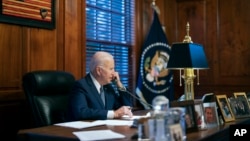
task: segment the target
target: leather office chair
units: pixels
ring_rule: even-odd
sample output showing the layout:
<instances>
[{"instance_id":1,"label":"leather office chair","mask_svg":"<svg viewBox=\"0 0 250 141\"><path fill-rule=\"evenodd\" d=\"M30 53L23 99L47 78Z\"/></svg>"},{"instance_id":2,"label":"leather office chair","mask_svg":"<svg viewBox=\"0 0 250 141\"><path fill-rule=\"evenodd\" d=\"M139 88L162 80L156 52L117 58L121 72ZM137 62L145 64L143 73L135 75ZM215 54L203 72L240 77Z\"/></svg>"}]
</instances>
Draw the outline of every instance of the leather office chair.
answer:
<instances>
[{"instance_id":1,"label":"leather office chair","mask_svg":"<svg viewBox=\"0 0 250 141\"><path fill-rule=\"evenodd\" d=\"M36 71L30 72L24 75L23 78L23 89L25 93L29 107L30 106L32 117L34 121L35 127L39 127L44 126L51 125L55 123L65 122L66 120L66 111L68 100L69 93L73 84L75 80L74 76L68 72L51 70L52 71L48 70L44 71Z\"/></svg>"}]
</instances>

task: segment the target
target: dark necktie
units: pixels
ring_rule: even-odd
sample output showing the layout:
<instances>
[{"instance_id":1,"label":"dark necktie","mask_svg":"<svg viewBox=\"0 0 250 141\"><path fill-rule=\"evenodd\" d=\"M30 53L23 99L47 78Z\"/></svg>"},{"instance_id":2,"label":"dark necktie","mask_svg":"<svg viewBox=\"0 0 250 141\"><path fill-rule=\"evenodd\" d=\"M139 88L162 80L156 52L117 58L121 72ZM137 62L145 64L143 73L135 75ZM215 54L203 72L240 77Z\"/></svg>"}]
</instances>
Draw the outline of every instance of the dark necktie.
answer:
<instances>
[{"instance_id":1,"label":"dark necktie","mask_svg":"<svg viewBox=\"0 0 250 141\"><path fill-rule=\"evenodd\" d=\"M105 95L104 90L102 85L100 88L100 95L104 105L105 105Z\"/></svg>"}]
</instances>

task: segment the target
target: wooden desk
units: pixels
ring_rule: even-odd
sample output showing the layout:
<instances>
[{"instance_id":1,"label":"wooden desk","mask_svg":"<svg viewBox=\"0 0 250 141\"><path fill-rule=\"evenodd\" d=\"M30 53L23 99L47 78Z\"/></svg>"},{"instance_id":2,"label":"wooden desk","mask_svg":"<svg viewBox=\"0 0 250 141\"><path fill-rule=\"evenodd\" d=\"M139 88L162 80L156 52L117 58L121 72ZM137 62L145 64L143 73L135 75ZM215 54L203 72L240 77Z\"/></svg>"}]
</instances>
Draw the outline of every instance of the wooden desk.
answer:
<instances>
[{"instance_id":1,"label":"wooden desk","mask_svg":"<svg viewBox=\"0 0 250 141\"><path fill-rule=\"evenodd\" d=\"M46 141L50 140L57 141L78 141L78 139L74 134L73 136L72 132L79 131L99 130L108 129L112 130L112 131L120 133L126 136L127 137L123 139L119 139L119 141L125 141L132 140L131 137L136 134L137 130L136 128L131 128L128 126L101 126L84 129L77 129L65 127L51 125L51 126L29 129L20 130L18 133L18 141ZM229 140L229 125L234 124L250 124L250 118L246 118L248 119L244 119L232 122L227 123L224 125L209 129L201 131L188 133L187 136L187 141L214 141ZM146 113L144 110L143 112L139 112L140 114L142 113Z\"/></svg>"},{"instance_id":2,"label":"wooden desk","mask_svg":"<svg viewBox=\"0 0 250 141\"><path fill-rule=\"evenodd\" d=\"M137 131L137 129L133 128L128 127L130 126L102 126L84 129L76 129L64 127L56 126L45 126L47 127L36 128L32 129L22 130L18 133L18 141L62 141L79 141L77 137L76 136L72 134L72 132L79 131L101 130L105 129L109 129L113 131L118 132L126 136L126 138L120 139L118 140L121 141L126 141L131 140L131 138Z\"/></svg>"},{"instance_id":3,"label":"wooden desk","mask_svg":"<svg viewBox=\"0 0 250 141\"><path fill-rule=\"evenodd\" d=\"M83 129L77 129L65 127L58 126L52 125L50 126L42 127L38 128L28 129L24 129L19 131L17 137L18 141L46 141L50 140L55 141L78 141L78 138L71 132L82 131L99 130L103 130L108 129L122 134L126 136L126 138L120 139L118 140L121 141L126 141L131 140L131 137L137 133L137 129L136 128L132 128L129 126L106 126L106 125L94 127ZM136 115L144 115L149 111L145 110L142 110L144 111L137 111L133 113Z\"/></svg>"},{"instance_id":4,"label":"wooden desk","mask_svg":"<svg viewBox=\"0 0 250 141\"><path fill-rule=\"evenodd\" d=\"M237 120L230 122L226 123L223 125L212 128L205 130L196 132L188 133L187 136L188 141L219 141L224 140L228 141L230 136L230 131L229 129L230 125L239 124L250 124L250 118L245 118L243 119Z\"/></svg>"}]
</instances>

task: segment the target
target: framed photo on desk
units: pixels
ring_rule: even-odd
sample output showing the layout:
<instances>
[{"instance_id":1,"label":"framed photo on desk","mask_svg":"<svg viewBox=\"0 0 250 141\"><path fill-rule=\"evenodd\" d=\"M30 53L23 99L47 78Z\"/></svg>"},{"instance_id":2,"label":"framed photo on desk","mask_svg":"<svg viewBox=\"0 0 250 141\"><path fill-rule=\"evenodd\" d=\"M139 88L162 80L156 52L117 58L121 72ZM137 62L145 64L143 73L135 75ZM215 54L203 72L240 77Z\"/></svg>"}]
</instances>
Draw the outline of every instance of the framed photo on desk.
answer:
<instances>
[{"instance_id":1,"label":"framed photo on desk","mask_svg":"<svg viewBox=\"0 0 250 141\"><path fill-rule=\"evenodd\" d=\"M195 104L194 100L186 100L184 101L174 101L170 103L171 107L184 107L185 109L185 118L186 130L187 134L189 132L198 131L197 119L195 109Z\"/></svg>"},{"instance_id":2,"label":"framed photo on desk","mask_svg":"<svg viewBox=\"0 0 250 141\"><path fill-rule=\"evenodd\" d=\"M223 118L224 122L228 122L236 120L235 119L233 113L230 106L226 95L225 94L223 95L216 95L217 102L221 113L222 113Z\"/></svg>"},{"instance_id":3,"label":"framed photo on desk","mask_svg":"<svg viewBox=\"0 0 250 141\"><path fill-rule=\"evenodd\" d=\"M205 124L204 115L204 109L202 100L200 100L196 99L195 102L195 109L196 119L197 125L199 128L200 129L205 129L206 128L204 122Z\"/></svg>"},{"instance_id":4,"label":"framed photo on desk","mask_svg":"<svg viewBox=\"0 0 250 141\"><path fill-rule=\"evenodd\" d=\"M247 99L250 105L250 92L247 92L246 95Z\"/></svg>"},{"instance_id":5,"label":"framed photo on desk","mask_svg":"<svg viewBox=\"0 0 250 141\"><path fill-rule=\"evenodd\" d=\"M214 96L215 98L214 93L207 93L205 94L204 94L202 98L202 102L205 103L214 102L215 100Z\"/></svg>"},{"instance_id":6,"label":"framed photo on desk","mask_svg":"<svg viewBox=\"0 0 250 141\"><path fill-rule=\"evenodd\" d=\"M171 140L176 141L180 141L184 139L182 139L183 135L182 130L180 124L172 124L174 125L170 125L169 128L171 139Z\"/></svg>"},{"instance_id":7,"label":"framed photo on desk","mask_svg":"<svg viewBox=\"0 0 250 141\"><path fill-rule=\"evenodd\" d=\"M235 118L236 119L250 117L250 110L248 102L246 98L244 97L239 96L241 97L230 98L230 102L229 102L233 113Z\"/></svg>"},{"instance_id":8,"label":"framed photo on desk","mask_svg":"<svg viewBox=\"0 0 250 141\"><path fill-rule=\"evenodd\" d=\"M248 97L245 92L235 92L233 93L235 98L240 97L245 98L247 102L249 107L250 107L250 102L248 98Z\"/></svg>"},{"instance_id":9,"label":"framed photo on desk","mask_svg":"<svg viewBox=\"0 0 250 141\"><path fill-rule=\"evenodd\" d=\"M204 113L205 120L207 128L215 127L219 125L219 119L217 111L217 107L216 102L210 102L208 103L203 103Z\"/></svg>"},{"instance_id":10,"label":"framed photo on desk","mask_svg":"<svg viewBox=\"0 0 250 141\"><path fill-rule=\"evenodd\" d=\"M244 92L235 92L233 93L234 97L245 97L247 99L246 93Z\"/></svg>"}]
</instances>

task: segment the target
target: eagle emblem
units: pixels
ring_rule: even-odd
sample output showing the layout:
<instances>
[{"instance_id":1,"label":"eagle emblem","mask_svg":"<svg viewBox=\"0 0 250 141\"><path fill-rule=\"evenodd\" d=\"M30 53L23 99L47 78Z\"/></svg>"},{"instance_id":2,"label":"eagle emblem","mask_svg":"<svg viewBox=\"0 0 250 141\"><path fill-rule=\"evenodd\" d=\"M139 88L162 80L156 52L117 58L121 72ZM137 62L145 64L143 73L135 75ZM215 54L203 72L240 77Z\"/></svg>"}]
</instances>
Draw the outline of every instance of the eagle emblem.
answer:
<instances>
[{"instance_id":1,"label":"eagle emblem","mask_svg":"<svg viewBox=\"0 0 250 141\"><path fill-rule=\"evenodd\" d=\"M146 74L146 80L151 83L153 83L154 86L163 85L165 85L167 83L165 79L159 79L165 77L169 74L169 72L167 68L167 64L169 59L169 55L164 51L158 50L156 50L154 55L151 60L151 56L149 56L146 58L145 59L144 69Z\"/></svg>"}]
</instances>

